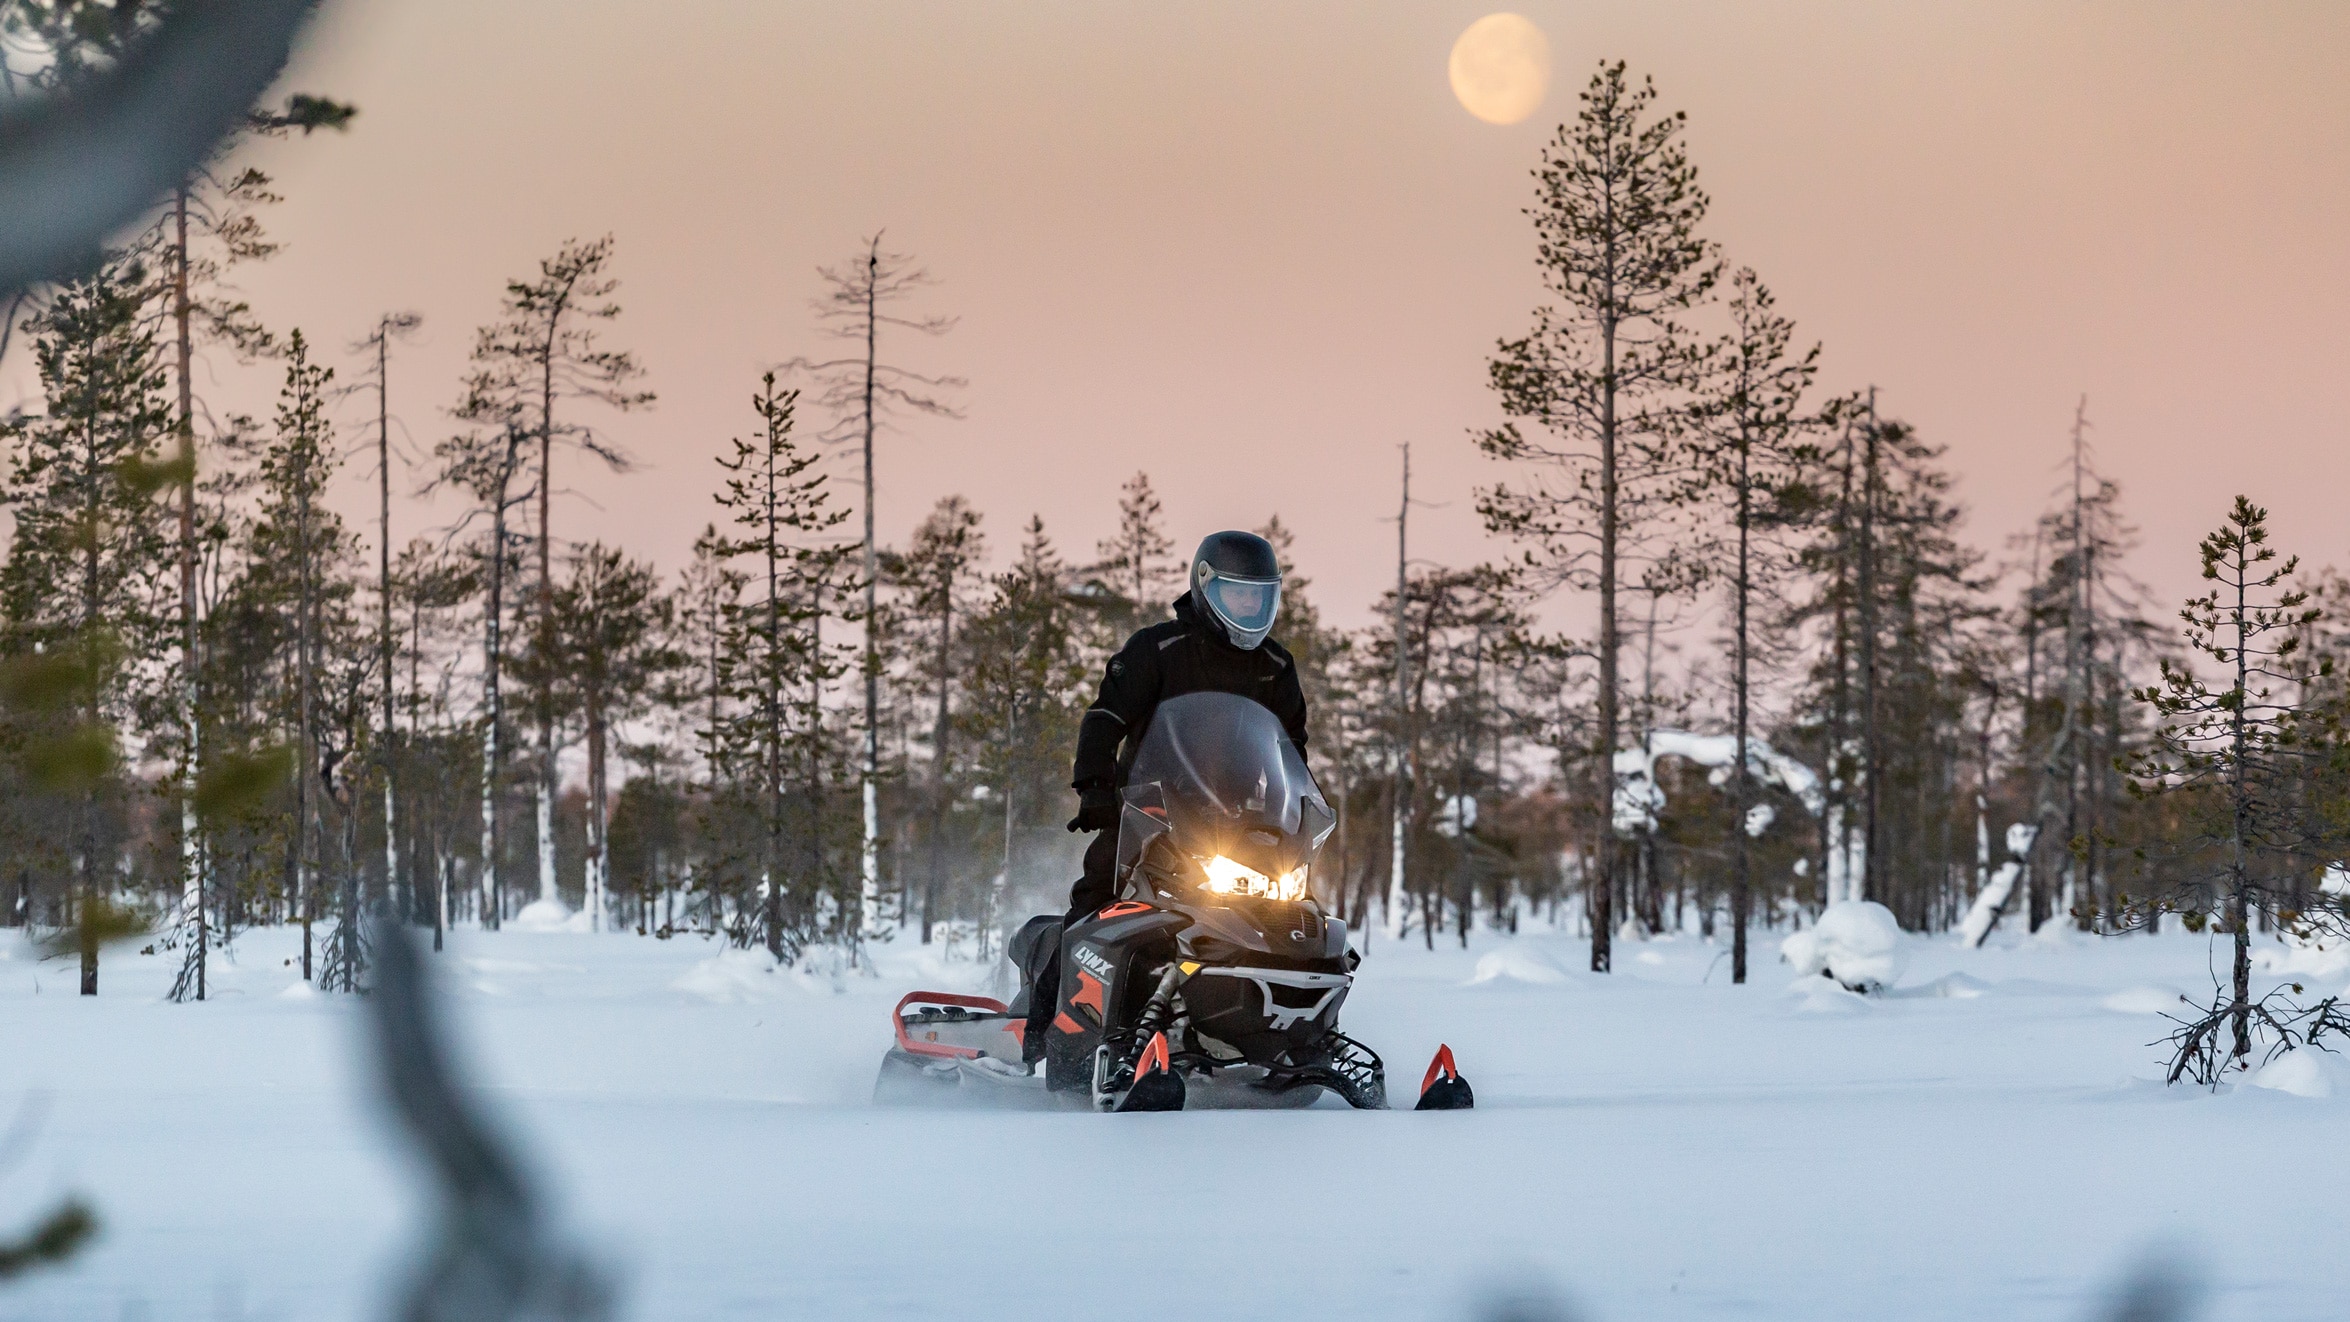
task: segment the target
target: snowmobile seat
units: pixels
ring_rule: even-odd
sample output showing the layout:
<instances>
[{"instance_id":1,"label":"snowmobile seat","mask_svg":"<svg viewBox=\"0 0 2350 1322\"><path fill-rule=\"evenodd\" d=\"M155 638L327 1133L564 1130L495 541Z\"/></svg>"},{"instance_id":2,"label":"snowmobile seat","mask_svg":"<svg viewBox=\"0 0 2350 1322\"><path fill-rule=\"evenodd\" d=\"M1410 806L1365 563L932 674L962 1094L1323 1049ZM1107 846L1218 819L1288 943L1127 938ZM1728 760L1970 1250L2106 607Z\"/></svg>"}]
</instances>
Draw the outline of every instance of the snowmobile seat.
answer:
<instances>
[{"instance_id":1,"label":"snowmobile seat","mask_svg":"<svg viewBox=\"0 0 2350 1322\"><path fill-rule=\"evenodd\" d=\"M1007 1012L1014 1017L1027 1017L1029 1010L1030 994L1049 963L1057 956L1065 920L1061 914L1039 914L1026 921L1011 938L1007 947L1007 956L1020 973L1020 987Z\"/></svg>"}]
</instances>

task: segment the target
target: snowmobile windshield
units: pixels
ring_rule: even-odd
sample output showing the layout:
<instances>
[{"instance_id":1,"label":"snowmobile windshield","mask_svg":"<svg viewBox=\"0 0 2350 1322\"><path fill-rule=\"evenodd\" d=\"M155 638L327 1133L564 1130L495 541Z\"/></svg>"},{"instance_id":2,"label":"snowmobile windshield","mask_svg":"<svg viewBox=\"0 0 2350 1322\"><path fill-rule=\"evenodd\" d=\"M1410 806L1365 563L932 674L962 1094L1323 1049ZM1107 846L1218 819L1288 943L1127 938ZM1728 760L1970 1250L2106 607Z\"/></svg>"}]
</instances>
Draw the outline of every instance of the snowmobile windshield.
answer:
<instances>
[{"instance_id":1,"label":"snowmobile windshield","mask_svg":"<svg viewBox=\"0 0 2350 1322\"><path fill-rule=\"evenodd\" d=\"M1211 610L1226 627L1236 645L1253 647L1269 633L1278 614L1281 584L1278 579L1269 580L1247 579L1215 575L1202 582L1201 591Z\"/></svg>"},{"instance_id":2,"label":"snowmobile windshield","mask_svg":"<svg viewBox=\"0 0 2350 1322\"><path fill-rule=\"evenodd\" d=\"M1227 692L1196 692L1168 700L1157 706L1128 775L1128 800L1155 794L1176 848L1203 864L1216 859L1235 860L1270 878L1304 867L1335 821L1298 750L1274 714L1256 701Z\"/></svg>"}]
</instances>

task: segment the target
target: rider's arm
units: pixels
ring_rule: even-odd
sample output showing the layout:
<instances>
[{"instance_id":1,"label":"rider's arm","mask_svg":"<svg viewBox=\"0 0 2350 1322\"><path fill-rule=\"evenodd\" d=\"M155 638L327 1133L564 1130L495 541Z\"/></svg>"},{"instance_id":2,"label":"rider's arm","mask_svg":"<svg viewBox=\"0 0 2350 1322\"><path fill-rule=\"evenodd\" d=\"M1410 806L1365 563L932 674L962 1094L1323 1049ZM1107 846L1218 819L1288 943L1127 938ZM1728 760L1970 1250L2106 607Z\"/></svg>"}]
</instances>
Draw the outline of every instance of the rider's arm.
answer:
<instances>
[{"instance_id":1,"label":"rider's arm","mask_svg":"<svg viewBox=\"0 0 2350 1322\"><path fill-rule=\"evenodd\" d=\"M1284 665L1275 683L1271 701L1267 705L1279 719L1302 757L1306 754L1308 740L1307 719L1307 705L1302 690L1295 661L1284 654Z\"/></svg>"},{"instance_id":2,"label":"rider's arm","mask_svg":"<svg viewBox=\"0 0 2350 1322\"><path fill-rule=\"evenodd\" d=\"M1078 736L1072 784L1078 790L1115 787L1118 753L1121 742L1144 725L1157 697L1158 682L1156 649L1138 633L1108 664L1096 699L1083 716Z\"/></svg>"}]
</instances>

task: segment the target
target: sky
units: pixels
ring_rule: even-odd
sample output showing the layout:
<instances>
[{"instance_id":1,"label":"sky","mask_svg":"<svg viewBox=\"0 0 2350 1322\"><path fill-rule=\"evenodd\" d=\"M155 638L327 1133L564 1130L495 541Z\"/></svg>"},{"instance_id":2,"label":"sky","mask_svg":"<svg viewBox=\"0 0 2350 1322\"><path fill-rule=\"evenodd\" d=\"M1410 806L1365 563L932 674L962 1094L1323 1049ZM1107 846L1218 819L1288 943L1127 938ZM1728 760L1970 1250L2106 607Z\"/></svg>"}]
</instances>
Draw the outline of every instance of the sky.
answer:
<instances>
[{"instance_id":1,"label":"sky","mask_svg":"<svg viewBox=\"0 0 2350 1322\"><path fill-rule=\"evenodd\" d=\"M352 131L263 146L286 200L267 220L285 252L239 278L261 316L338 348L396 308L426 319L392 364L393 410L419 451L444 434L474 327L493 316L502 287L572 236L615 235L623 311L609 342L635 351L660 402L607 428L638 460L628 475L567 467L556 536L618 542L673 568L713 513L714 455L755 423L748 400L764 367L825 350L810 308L818 265L843 260L877 229L938 279L912 310L960 317L949 336L882 346L913 368L967 377L962 420L914 419L881 441L877 510L882 538L899 541L940 496L963 492L984 512L999 557L1032 512L1074 560L1111 531L1119 483L1147 470L1178 541L1280 515L1326 613L1358 623L1393 577L1399 446L1414 447L1413 554L1457 565L1504 552L1479 529L1473 492L1497 475L1468 439L1498 416L1483 375L1493 342L1522 331L1537 300L1528 173L1599 60L1623 58L1689 117L1687 144L1714 205L1706 229L1732 263L1755 266L1824 357L1823 388L1878 387L1881 406L1948 448L1974 543L1999 556L2055 491L2076 402L2145 542L2132 567L2167 602L2194 588L2194 545L2239 490L2272 507L2279 543L2315 562L2350 563L2340 505L2349 485L2350 7L2334 3L1771 3L1755 0L1519 4L1549 38L1555 72L1548 101L1524 123L1496 127L1463 110L1445 76L1451 44L1486 6L1349 0L1195 3L698 0L329 0L284 85L357 102ZM270 388L215 354L216 392L261 412ZM454 509L402 495L395 541L443 527ZM345 508L373 524L367 474L353 468Z\"/></svg>"}]
</instances>

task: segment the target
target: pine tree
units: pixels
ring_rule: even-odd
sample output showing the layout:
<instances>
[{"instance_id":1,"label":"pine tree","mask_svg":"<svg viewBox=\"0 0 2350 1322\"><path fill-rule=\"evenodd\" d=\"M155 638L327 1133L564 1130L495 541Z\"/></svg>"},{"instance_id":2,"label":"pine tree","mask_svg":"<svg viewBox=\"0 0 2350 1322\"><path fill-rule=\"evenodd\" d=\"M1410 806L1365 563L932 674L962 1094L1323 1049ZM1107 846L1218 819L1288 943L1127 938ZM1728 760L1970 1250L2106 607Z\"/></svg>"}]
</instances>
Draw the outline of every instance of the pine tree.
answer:
<instances>
[{"instance_id":1,"label":"pine tree","mask_svg":"<svg viewBox=\"0 0 2350 1322\"><path fill-rule=\"evenodd\" d=\"M610 808L609 754L615 725L631 718L646 705L661 677L685 660L669 641L673 604L661 592L653 567L597 542L572 554L570 575L555 598L556 654L564 681L576 689L584 719L588 761L587 806L588 841L584 904L593 931L608 925Z\"/></svg>"},{"instance_id":2,"label":"pine tree","mask_svg":"<svg viewBox=\"0 0 2350 1322\"><path fill-rule=\"evenodd\" d=\"M504 785L507 744L502 680L508 644L505 631L509 579L515 546L510 523L512 512L529 494L516 488L529 435L522 403L507 390L477 344L474 368L453 415L470 429L436 444L435 454L440 466L431 486L456 485L471 494L488 525L481 542L482 630L481 768L478 780L480 831L477 911L482 926L494 928L502 921L505 904L500 801Z\"/></svg>"},{"instance_id":3,"label":"pine tree","mask_svg":"<svg viewBox=\"0 0 2350 1322\"><path fill-rule=\"evenodd\" d=\"M1077 728L1094 670L1083 644L1085 614L1071 591L1071 572L1048 537L1042 519L1033 515L1024 527L1020 552L1011 567L994 577L992 599L966 630L970 657L966 736L976 747L1000 815L1000 871L976 912L984 939L1012 915L1007 907L1030 874L1074 875L1046 865L1044 841L1064 841L1059 815Z\"/></svg>"},{"instance_id":4,"label":"pine tree","mask_svg":"<svg viewBox=\"0 0 2350 1322\"><path fill-rule=\"evenodd\" d=\"M847 516L831 506L827 475L817 469L821 455L801 448L793 433L798 391L781 389L770 371L751 401L763 428L757 440L736 439L719 463L726 475L715 498L738 532L713 541L715 559L748 561L749 598L727 603L719 631L715 696L728 708L709 735L717 777L751 807L759 829L739 863L756 883L759 904L737 933L746 944L756 937L778 960L795 956L823 878L825 732L820 699L824 683L838 673L825 656L820 630L840 552L825 539ZM790 849L793 807L798 806L798 850Z\"/></svg>"},{"instance_id":5,"label":"pine tree","mask_svg":"<svg viewBox=\"0 0 2350 1322\"><path fill-rule=\"evenodd\" d=\"M552 646L553 596L551 513L557 448L574 450L596 458L612 471L626 471L629 455L590 424L557 411L572 403L592 403L623 413L651 406L656 396L637 387L645 372L630 353L601 346L599 327L618 318L621 306L611 298L619 282L608 274L614 240L608 235L591 241L567 240L553 257L541 260L537 278L508 281L500 319L480 329L472 355L474 368L456 416L464 422L522 432L535 503L532 649L544 653ZM532 709L538 744L533 778L537 827L538 903L556 904L554 815L556 710L551 667L536 665ZM511 462L505 462L506 482L521 474Z\"/></svg>"},{"instance_id":6,"label":"pine tree","mask_svg":"<svg viewBox=\"0 0 2350 1322\"><path fill-rule=\"evenodd\" d=\"M6 491L16 526L0 580L18 782L35 804L54 803L62 813L35 812L24 852L71 878L82 931L94 934L107 908L113 857L127 829L128 786L118 773L117 732L135 716L141 676L165 640L168 551L153 496L177 476L157 453L172 424L158 344L142 314L144 269L134 260L115 259L84 280L59 288L44 311L30 322L43 397L42 413L9 421L4 436L17 453ZM93 996L98 988L98 941L87 934L82 942L81 992Z\"/></svg>"},{"instance_id":7,"label":"pine tree","mask_svg":"<svg viewBox=\"0 0 2350 1322\"><path fill-rule=\"evenodd\" d=\"M1553 303L1538 307L1530 334L1500 344L1489 368L1492 384L1512 421L1479 436L1480 447L1496 460L1533 467L1534 477L1502 482L1481 494L1478 504L1489 529L1524 543L1526 564L1541 586L1569 585L1595 591L1599 620L1596 744L1586 755L1605 767L1618 746L1621 700L1619 594L1629 568L1654 587L1663 548L1652 543L1680 463L1669 438L1674 400L1693 385L1702 356L1678 318L1705 299L1719 276L1713 250L1696 232L1709 204L1681 142L1684 114L1654 115L1654 84L1630 85L1623 63L1603 63L1584 92L1577 121L1560 127L1536 173L1538 264ZM1616 862L1610 833L1602 830L1591 879L1591 967L1608 971Z\"/></svg>"},{"instance_id":8,"label":"pine tree","mask_svg":"<svg viewBox=\"0 0 2350 1322\"><path fill-rule=\"evenodd\" d=\"M1145 473L1139 472L1121 487L1118 533L1100 543L1096 552L1101 558L1090 571L1118 600L1101 614L1110 627L1105 642L1114 649L1130 632L1167 617L1167 603L1180 589L1184 568L1173 559L1174 545L1163 529L1163 506Z\"/></svg>"},{"instance_id":9,"label":"pine tree","mask_svg":"<svg viewBox=\"0 0 2350 1322\"><path fill-rule=\"evenodd\" d=\"M303 933L302 970L306 980L315 974L312 926L321 908L322 879L336 883L329 895L336 921L330 960L347 988L355 985L360 963L357 904L349 875L329 848L330 812L340 806L325 795L336 765L349 748L332 737L324 673L342 653L348 608L355 586L346 572L357 543L323 500L341 457L327 415L333 370L312 362L300 331L287 338L285 379L275 419L275 437L260 462L261 503L252 526L248 589L263 606L292 614L292 647L278 691L291 696L288 744L294 749L290 840L285 857L286 890Z\"/></svg>"},{"instance_id":10,"label":"pine tree","mask_svg":"<svg viewBox=\"0 0 2350 1322\"><path fill-rule=\"evenodd\" d=\"M2135 692L2157 720L2154 746L2131 768L2136 792L2182 800L2189 832L2179 844L2201 858L2186 884L2133 902L2129 911L2141 922L2175 911L2198 929L2213 918L2233 944L2229 976L2206 1013L2175 1032L2169 1081L2190 1075L2210 1084L2229 1068L2250 1069L2255 1035L2270 1034L2274 1050L2289 1050L2305 1041L2310 1029L2344 1031L2331 999L2305 1012L2281 993L2255 1000L2250 991L2250 934L2253 921L2295 923L2302 917L2287 910L2289 872L2329 861L2342 833L2301 813L2295 782L2339 756L2343 740L2338 710L2299 706L2278 688L2305 680L2295 663L2306 632L2321 617L2294 581L2299 562L2270 546L2265 510L2239 495L2223 524L2200 543L2202 574L2213 588L2185 604L2183 637L2190 650L2219 669L2219 686L2186 665L2163 660L2160 681Z\"/></svg>"},{"instance_id":11,"label":"pine tree","mask_svg":"<svg viewBox=\"0 0 2350 1322\"><path fill-rule=\"evenodd\" d=\"M884 360L879 347L882 328L929 337L943 336L955 326L955 317L907 316L892 309L935 282L909 255L881 251L879 232L866 239L865 251L840 266L818 268L824 291L814 303L823 333L853 345L850 355L829 360L793 359L787 369L811 376L818 387L814 403L836 419L818 439L827 444L856 441L861 449L863 531L861 577L863 597L863 754L859 777L863 816L860 858L860 935L882 936L879 864L880 690L882 675L879 630L880 549L876 534L875 438L891 415L962 416L946 396L967 383L959 377L922 374Z\"/></svg>"},{"instance_id":12,"label":"pine tree","mask_svg":"<svg viewBox=\"0 0 2350 1322\"><path fill-rule=\"evenodd\" d=\"M936 695L930 738L931 783L929 789L920 931L923 944L930 944L945 883L952 811L961 780L954 741L954 697L967 666L968 597L986 553L980 515L959 495L943 498L917 528L908 551L897 559L895 576L909 599L910 609L925 622L932 640L916 670Z\"/></svg>"},{"instance_id":13,"label":"pine tree","mask_svg":"<svg viewBox=\"0 0 2350 1322\"><path fill-rule=\"evenodd\" d=\"M391 532L390 349L393 340L411 335L421 324L421 317L413 313L381 314L369 334L351 347L353 352L370 353L374 361L365 368L359 384L372 387L376 405L376 450L378 489L378 640L381 723L375 739L383 818L385 884L395 898L395 905L412 918L412 905L397 903L404 894L397 806L398 756L396 748L398 691L396 657L399 638L394 624L393 541Z\"/></svg>"},{"instance_id":14,"label":"pine tree","mask_svg":"<svg viewBox=\"0 0 2350 1322\"><path fill-rule=\"evenodd\" d=\"M1816 344L1799 355L1793 352L1793 324L1777 312L1773 295L1750 268L1735 273L1728 310L1732 328L1712 356L1712 374L1695 418L1701 430L1700 492L1726 527L1708 548L1709 569L1727 591L1731 652L1732 725L1736 746L1730 771L1732 840L1732 983L1746 981L1752 878L1752 835L1747 823L1755 795L1749 748L1755 732L1752 705L1757 606L1773 600L1790 565L1782 532L1807 516L1815 496L1804 480L1816 463L1816 449L1805 438L1804 396L1816 374L1820 348Z\"/></svg>"}]
</instances>

